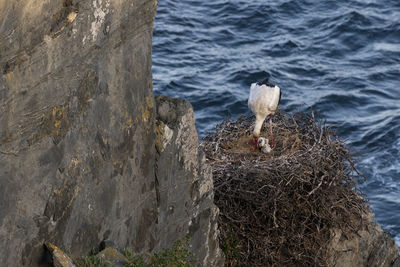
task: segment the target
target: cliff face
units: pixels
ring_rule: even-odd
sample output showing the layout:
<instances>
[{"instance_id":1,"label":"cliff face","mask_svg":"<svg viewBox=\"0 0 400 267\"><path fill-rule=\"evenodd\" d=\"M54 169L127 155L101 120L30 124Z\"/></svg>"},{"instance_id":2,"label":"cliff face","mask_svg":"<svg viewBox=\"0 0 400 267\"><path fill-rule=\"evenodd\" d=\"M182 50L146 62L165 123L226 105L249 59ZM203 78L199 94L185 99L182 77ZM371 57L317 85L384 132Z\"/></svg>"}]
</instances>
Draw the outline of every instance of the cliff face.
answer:
<instances>
[{"instance_id":1,"label":"cliff face","mask_svg":"<svg viewBox=\"0 0 400 267\"><path fill-rule=\"evenodd\" d=\"M152 28L156 10L156 1L143 0L127 1L96 0L92 1L63 0L45 1L0 1L0 247L0 262L7 266L40 266L44 241L52 242L75 257L85 255L103 240L111 240L119 248L132 248L136 253L156 251L167 246L188 233L199 261L208 264L220 263L222 258L216 240L216 209L212 203L212 186L210 172L197 152L197 140L191 108L184 104L182 113L159 121L156 128L155 106L152 91L151 58ZM158 127L164 121L164 128Z\"/></svg>"},{"instance_id":2,"label":"cliff face","mask_svg":"<svg viewBox=\"0 0 400 267\"><path fill-rule=\"evenodd\" d=\"M156 141L157 155L156 160L156 188L159 207L158 221L159 225L157 235L162 242L158 243L160 248L167 247L176 235L183 236L187 234L192 238L191 248L201 266L223 266L223 256L218 244L217 216L219 211L214 204L213 178L211 168L206 162L204 154L199 154L197 133L195 128L193 109L189 103L181 99L175 99L162 96L156 97L157 121L156 129L157 134Z\"/></svg>"},{"instance_id":3,"label":"cliff face","mask_svg":"<svg viewBox=\"0 0 400 267\"><path fill-rule=\"evenodd\" d=\"M382 230L380 226L374 221L374 214L369 211L362 214L362 218L366 223L364 228L359 230L355 235L349 237L344 234L341 229L332 229L332 238L328 245L328 249L330 253L328 261L328 266L369 266L396 267L400 262L399 251L397 246L391 236Z\"/></svg>"}]
</instances>

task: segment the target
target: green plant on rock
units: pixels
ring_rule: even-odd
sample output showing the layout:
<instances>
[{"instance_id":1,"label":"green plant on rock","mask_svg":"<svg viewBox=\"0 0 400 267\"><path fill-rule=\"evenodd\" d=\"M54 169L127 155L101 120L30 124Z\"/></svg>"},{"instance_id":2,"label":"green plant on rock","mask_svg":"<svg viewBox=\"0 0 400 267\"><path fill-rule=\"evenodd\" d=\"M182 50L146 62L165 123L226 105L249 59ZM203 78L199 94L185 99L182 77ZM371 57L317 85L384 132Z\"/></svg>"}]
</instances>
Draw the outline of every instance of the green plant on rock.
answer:
<instances>
[{"instance_id":1,"label":"green plant on rock","mask_svg":"<svg viewBox=\"0 0 400 267\"><path fill-rule=\"evenodd\" d=\"M148 266L146 262L145 261L142 256L135 256L131 251L127 250L126 249L123 253L128 262L125 266L132 267L143 267Z\"/></svg>"},{"instance_id":2,"label":"green plant on rock","mask_svg":"<svg viewBox=\"0 0 400 267\"><path fill-rule=\"evenodd\" d=\"M230 231L226 232L226 236L222 238L222 242L220 242L221 246L222 251L223 250L225 257L225 266L229 267L232 266L237 266L238 262L239 255L239 251L238 247L239 245L239 241L237 237L233 235L234 234Z\"/></svg>"},{"instance_id":3,"label":"green plant on rock","mask_svg":"<svg viewBox=\"0 0 400 267\"><path fill-rule=\"evenodd\" d=\"M144 260L142 256L135 256L129 251L125 251L124 254L128 261L127 267L154 267L158 266L163 267L185 267L193 265L193 254L188 250L188 246L189 238L187 237L182 241L175 241L173 248L163 250L159 253L152 255L148 255L148 261Z\"/></svg>"},{"instance_id":4,"label":"green plant on rock","mask_svg":"<svg viewBox=\"0 0 400 267\"><path fill-rule=\"evenodd\" d=\"M109 263L105 262L105 260L101 258L94 255L89 255L82 259L77 260L75 263L77 267L111 267L114 266Z\"/></svg>"}]
</instances>

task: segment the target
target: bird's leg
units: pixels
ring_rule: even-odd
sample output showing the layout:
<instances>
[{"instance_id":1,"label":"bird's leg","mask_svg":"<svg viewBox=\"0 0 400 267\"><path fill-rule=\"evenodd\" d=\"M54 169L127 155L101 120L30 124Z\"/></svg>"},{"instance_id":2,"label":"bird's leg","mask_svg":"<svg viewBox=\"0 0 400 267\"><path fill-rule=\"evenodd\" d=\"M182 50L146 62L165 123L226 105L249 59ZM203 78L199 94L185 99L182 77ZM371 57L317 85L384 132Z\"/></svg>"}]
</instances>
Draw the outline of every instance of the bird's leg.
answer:
<instances>
[{"instance_id":1,"label":"bird's leg","mask_svg":"<svg viewBox=\"0 0 400 267\"><path fill-rule=\"evenodd\" d=\"M255 152L257 150L258 142L258 138L254 136L252 136L252 137L248 142L248 144L254 145Z\"/></svg>"},{"instance_id":2,"label":"bird's leg","mask_svg":"<svg viewBox=\"0 0 400 267\"><path fill-rule=\"evenodd\" d=\"M270 115L270 134L271 143L270 145L272 149L275 145L274 142L274 141L272 129L272 115Z\"/></svg>"}]
</instances>

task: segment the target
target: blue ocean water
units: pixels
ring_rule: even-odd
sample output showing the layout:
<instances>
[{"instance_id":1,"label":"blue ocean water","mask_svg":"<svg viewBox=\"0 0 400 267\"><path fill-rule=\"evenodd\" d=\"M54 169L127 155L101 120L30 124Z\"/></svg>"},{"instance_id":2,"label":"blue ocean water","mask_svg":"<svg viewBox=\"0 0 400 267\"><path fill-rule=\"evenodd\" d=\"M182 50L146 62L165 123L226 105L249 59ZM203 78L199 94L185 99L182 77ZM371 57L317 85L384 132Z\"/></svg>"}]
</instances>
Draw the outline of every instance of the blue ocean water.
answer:
<instances>
[{"instance_id":1,"label":"blue ocean water","mask_svg":"<svg viewBox=\"0 0 400 267\"><path fill-rule=\"evenodd\" d=\"M250 84L265 77L267 72L271 74L272 80L282 88L281 108L289 112L309 108L318 111L328 123L336 128L339 135L358 156L358 167L368 179L358 186L369 201L378 221L395 239L400 246L400 0L278 0L273 1L251 0L216 0L212 1L194 0L160 0L155 24L153 44L153 76L155 93L188 99L194 107L198 132L201 138L214 129L216 124L229 117L233 119L244 113L249 113L247 102Z\"/></svg>"}]
</instances>

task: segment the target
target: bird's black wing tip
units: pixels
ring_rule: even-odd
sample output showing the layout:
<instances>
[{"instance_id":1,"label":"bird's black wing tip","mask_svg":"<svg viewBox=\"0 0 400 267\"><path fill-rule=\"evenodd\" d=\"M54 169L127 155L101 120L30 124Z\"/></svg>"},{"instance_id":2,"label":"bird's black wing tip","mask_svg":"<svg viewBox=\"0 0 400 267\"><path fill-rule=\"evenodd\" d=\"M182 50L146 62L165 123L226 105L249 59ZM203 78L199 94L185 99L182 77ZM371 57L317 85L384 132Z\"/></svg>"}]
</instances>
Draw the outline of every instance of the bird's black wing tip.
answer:
<instances>
[{"instance_id":1,"label":"bird's black wing tip","mask_svg":"<svg viewBox=\"0 0 400 267\"><path fill-rule=\"evenodd\" d=\"M268 77L263 80L261 81L263 82L260 82L256 83L260 86L264 84L270 87L275 87L275 83L274 85L269 79L269 77Z\"/></svg>"},{"instance_id":2,"label":"bird's black wing tip","mask_svg":"<svg viewBox=\"0 0 400 267\"><path fill-rule=\"evenodd\" d=\"M281 99L281 94L282 96L281 90L279 90L279 96L278 105L280 105Z\"/></svg>"}]
</instances>

